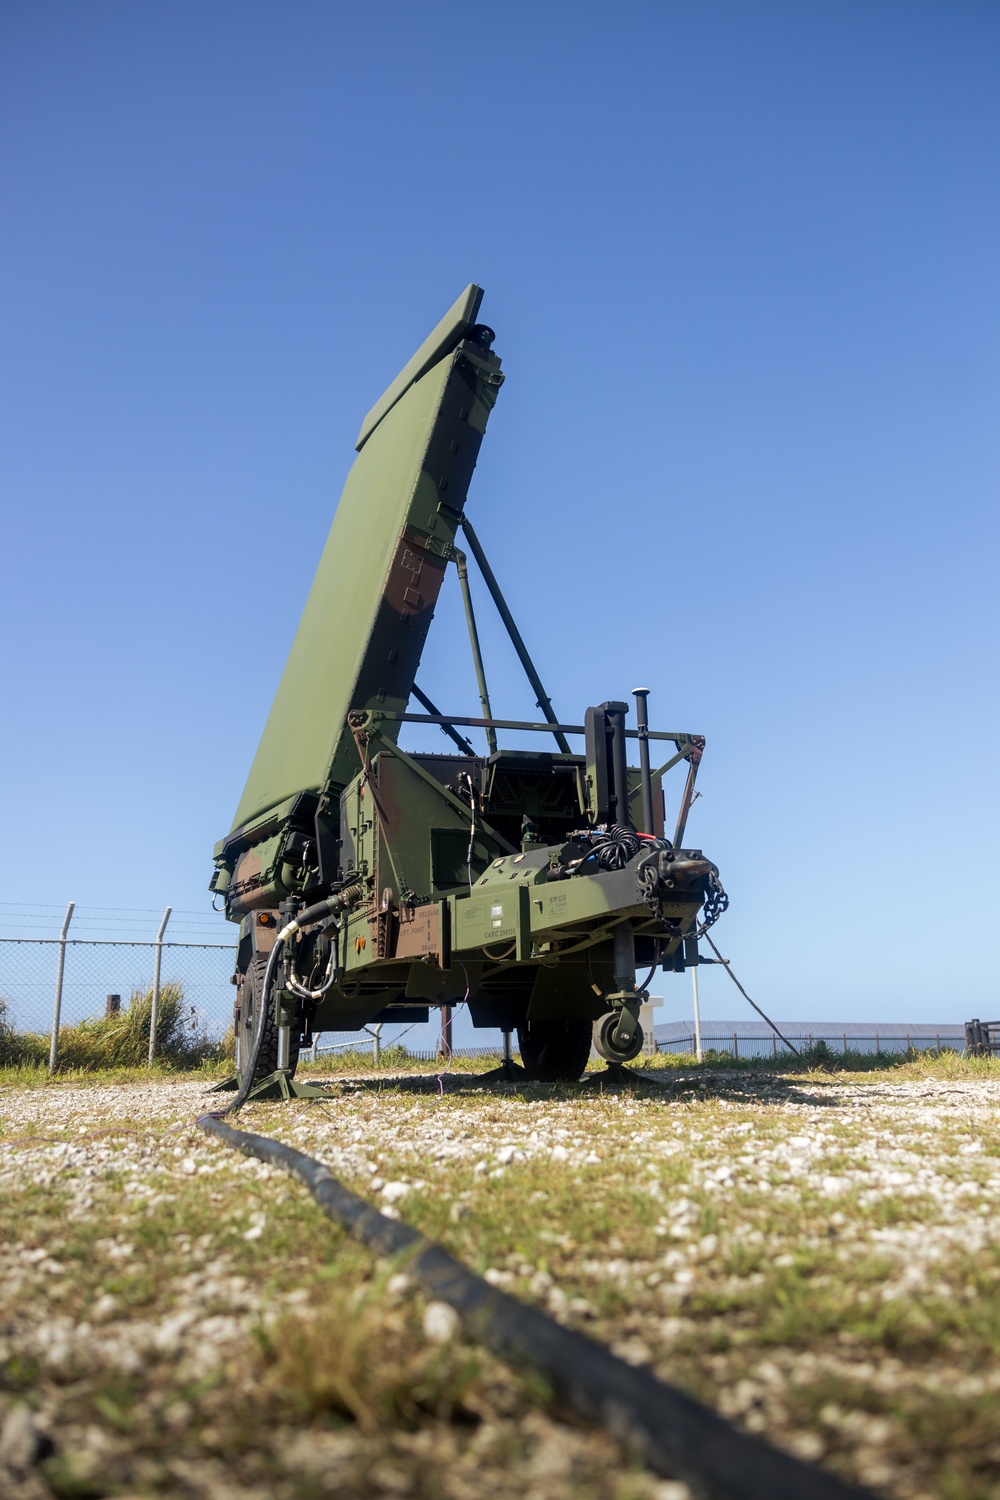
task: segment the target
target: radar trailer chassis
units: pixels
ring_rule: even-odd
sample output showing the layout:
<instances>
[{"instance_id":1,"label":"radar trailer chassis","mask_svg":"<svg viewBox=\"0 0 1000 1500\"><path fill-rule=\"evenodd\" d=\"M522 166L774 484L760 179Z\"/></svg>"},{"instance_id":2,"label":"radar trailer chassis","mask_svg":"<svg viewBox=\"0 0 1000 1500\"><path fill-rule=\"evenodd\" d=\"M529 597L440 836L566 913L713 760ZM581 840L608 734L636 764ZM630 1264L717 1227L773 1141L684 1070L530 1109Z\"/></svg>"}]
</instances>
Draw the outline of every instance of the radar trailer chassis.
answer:
<instances>
[{"instance_id":1,"label":"radar trailer chassis","mask_svg":"<svg viewBox=\"0 0 1000 1500\"><path fill-rule=\"evenodd\" d=\"M483 290L469 286L363 421L352 466L231 831L216 847L212 887L239 928L234 1019L239 1099L308 1093L294 1078L299 1053L318 1032L426 1019L430 1008L467 1002L473 1025L517 1034L524 1070L531 1079L576 1080L584 1070L598 1019L597 1048L611 1063L627 1063L643 1048L639 1010L656 966L675 971L698 962L698 938L728 904L715 865L684 840L705 740L700 735L648 728L645 689L635 689L636 728L626 727L629 704L614 699L587 709L581 723L559 723L464 507L483 436L503 381L492 330L477 321ZM441 712L415 683L421 654L448 564L459 574L482 713L478 718ZM536 695L541 722L499 719L492 713L461 537L474 559ZM396 742L406 723L439 726L454 747L444 754L409 753ZM687 769L675 826L665 834L662 778L682 762ZM555 744L538 750L502 749L498 737L506 731L533 731ZM464 730L483 730L488 753L477 755ZM663 745L671 752L654 768L650 747ZM636 742L639 766L629 766L628 742Z\"/></svg>"}]
</instances>

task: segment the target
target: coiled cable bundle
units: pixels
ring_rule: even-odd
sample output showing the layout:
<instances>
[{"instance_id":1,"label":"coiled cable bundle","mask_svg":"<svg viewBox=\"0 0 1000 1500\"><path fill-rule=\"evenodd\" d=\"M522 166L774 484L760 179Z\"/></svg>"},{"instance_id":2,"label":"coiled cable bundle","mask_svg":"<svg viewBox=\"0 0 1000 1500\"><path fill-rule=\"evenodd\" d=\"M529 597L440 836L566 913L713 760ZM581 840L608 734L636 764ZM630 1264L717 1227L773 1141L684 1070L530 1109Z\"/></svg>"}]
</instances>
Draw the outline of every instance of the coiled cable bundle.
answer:
<instances>
[{"instance_id":1,"label":"coiled cable bundle","mask_svg":"<svg viewBox=\"0 0 1000 1500\"><path fill-rule=\"evenodd\" d=\"M653 839L647 835L642 835L623 825L613 824L592 834L590 851L576 864L574 873L581 873L592 860L604 871L622 870L640 851L650 852L673 847L668 839Z\"/></svg>"}]
</instances>

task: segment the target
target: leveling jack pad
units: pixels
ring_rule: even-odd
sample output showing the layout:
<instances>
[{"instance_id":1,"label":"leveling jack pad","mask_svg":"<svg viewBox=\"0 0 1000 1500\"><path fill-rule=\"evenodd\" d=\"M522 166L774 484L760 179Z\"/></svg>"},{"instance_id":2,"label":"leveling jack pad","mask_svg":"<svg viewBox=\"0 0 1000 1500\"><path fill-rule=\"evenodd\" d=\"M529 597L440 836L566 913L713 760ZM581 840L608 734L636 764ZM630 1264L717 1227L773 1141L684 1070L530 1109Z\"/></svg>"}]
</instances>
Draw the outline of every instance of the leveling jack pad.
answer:
<instances>
[{"instance_id":1,"label":"leveling jack pad","mask_svg":"<svg viewBox=\"0 0 1000 1500\"><path fill-rule=\"evenodd\" d=\"M298 1082L284 1070L277 1070L254 1086L247 1097L247 1103L256 1101L325 1098L332 1097L328 1090L314 1085Z\"/></svg>"},{"instance_id":2,"label":"leveling jack pad","mask_svg":"<svg viewBox=\"0 0 1000 1500\"><path fill-rule=\"evenodd\" d=\"M592 1091L603 1091L607 1089L637 1089L641 1086L656 1088L662 1088L666 1086L661 1080L649 1078L645 1074L621 1064L608 1061L603 1072L591 1074L582 1081L582 1088Z\"/></svg>"},{"instance_id":3,"label":"leveling jack pad","mask_svg":"<svg viewBox=\"0 0 1000 1500\"><path fill-rule=\"evenodd\" d=\"M482 1083L502 1081L509 1081L513 1082L528 1079L528 1074L524 1067L510 1059L504 1059L499 1066L478 1076L477 1082Z\"/></svg>"},{"instance_id":4,"label":"leveling jack pad","mask_svg":"<svg viewBox=\"0 0 1000 1500\"><path fill-rule=\"evenodd\" d=\"M212 1087L208 1092L213 1093L236 1092L238 1089L240 1081L238 1075L234 1074L224 1079Z\"/></svg>"},{"instance_id":5,"label":"leveling jack pad","mask_svg":"<svg viewBox=\"0 0 1000 1500\"><path fill-rule=\"evenodd\" d=\"M296 1082L283 1072L274 1072L257 1084L248 1097L248 1101L254 1099L282 1099L322 1097L330 1097L327 1091L311 1085ZM240 1084L239 1076L234 1074L213 1086L208 1092L213 1093L237 1092Z\"/></svg>"}]
</instances>

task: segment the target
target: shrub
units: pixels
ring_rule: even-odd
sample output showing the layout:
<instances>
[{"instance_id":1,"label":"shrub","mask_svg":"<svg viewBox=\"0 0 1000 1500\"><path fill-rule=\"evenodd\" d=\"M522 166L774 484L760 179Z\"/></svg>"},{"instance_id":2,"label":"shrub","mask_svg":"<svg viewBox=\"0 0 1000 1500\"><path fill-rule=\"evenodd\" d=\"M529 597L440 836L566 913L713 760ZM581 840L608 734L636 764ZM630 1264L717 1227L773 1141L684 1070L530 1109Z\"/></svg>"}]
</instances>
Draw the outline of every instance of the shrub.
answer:
<instances>
[{"instance_id":1,"label":"shrub","mask_svg":"<svg viewBox=\"0 0 1000 1500\"><path fill-rule=\"evenodd\" d=\"M29 1034L21 1034L16 1031L9 1017L9 1004L0 996L0 1066L9 1067L40 1064L48 1060L48 1042L46 1038Z\"/></svg>"},{"instance_id":2,"label":"shrub","mask_svg":"<svg viewBox=\"0 0 1000 1500\"><path fill-rule=\"evenodd\" d=\"M61 1028L59 1043L59 1063L66 1068L90 1069L143 1066L147 1063L152 1005L152 989L142 992L134 990L127 1009L104 1017L84 1021L73 1027ZM156 1057L162 1063L177 1067L193 1067L215 1052L215 1048L199 1030L193 1008L185 1004L183 990L179 984L167 984L161 988L158 1007Z\"/></svg>"},{"instance_id":3,"label":"shrub","mask_svg":"<svg viewBox=\"0 0 1000 1500\"><path fill-rule=\"evenodd\" d=\"M60 1028L58 1058L60 1069L90 1071L147 1065L153 990L134 991L127 1010ZM218 1049L199 1028L194 1009L185 1003L182 986L172 983L161 987L158 1009L156 1061L169 1067L192 1068L218 1055ZM46 1036L17 1032L9 1020L9 1006L0 997L0 1067L41 1066L48 1062L49 1040Z\"/></svg>"}]
</instances>

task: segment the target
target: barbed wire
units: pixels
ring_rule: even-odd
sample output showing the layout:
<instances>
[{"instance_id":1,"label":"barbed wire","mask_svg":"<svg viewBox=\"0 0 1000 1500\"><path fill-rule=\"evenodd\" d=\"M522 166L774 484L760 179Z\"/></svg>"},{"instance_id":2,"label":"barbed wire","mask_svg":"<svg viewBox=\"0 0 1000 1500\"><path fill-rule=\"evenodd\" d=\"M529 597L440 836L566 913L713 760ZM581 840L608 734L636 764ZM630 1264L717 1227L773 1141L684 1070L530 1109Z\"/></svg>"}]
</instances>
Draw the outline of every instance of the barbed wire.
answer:
<instances>
[{"instance_id":1,"label":"barbed wire","mask_svg":"<svg viewBox=\"0 0 1000 1500\"><path fill-rule=\"evenodd\" d=\"M68 902L50 903L0 900L0 908L15 908L27 910L45 910L64 911ZM153 913L162 913L164 908L160 906L147 908L137 907L112 906L84 903L75 903L78 910ZM203 909L171 908L176 913L205 916L211 914L211 907L207 906Z\"/></svg>"},{"instance_id":2,"label":"barbed wire","mask_svg":"<svg viewBox=\"0 0 1000 1500\"><path fill-rule=\"evenodd\" d=\"M163 916L164 908L116 907L78 902L74 909L70 926L70 941L105 940L148 942L155 939ZM60 904L22 901L0 901L0 939L19 938L26 941L58 938L67 907ZM165 936L166 944L184 942L193 944L211 941L235 942L234 930L221 913L214 913L206 905L205 909L176 908L172 909Z\"/></svg>"}]
</instances>

